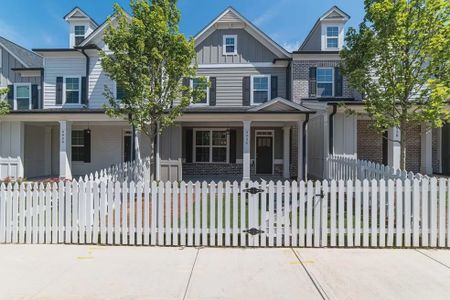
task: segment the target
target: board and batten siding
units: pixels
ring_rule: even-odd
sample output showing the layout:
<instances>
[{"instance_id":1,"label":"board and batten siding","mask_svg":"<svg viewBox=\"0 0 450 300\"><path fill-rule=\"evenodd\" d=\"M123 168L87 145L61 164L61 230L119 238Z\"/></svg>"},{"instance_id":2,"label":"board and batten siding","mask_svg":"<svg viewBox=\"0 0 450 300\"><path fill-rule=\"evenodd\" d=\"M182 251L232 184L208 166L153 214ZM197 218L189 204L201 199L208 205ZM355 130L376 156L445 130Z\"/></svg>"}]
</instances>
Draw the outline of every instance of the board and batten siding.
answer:
<instances>
[{"instance_id":1,"label":"board and batten siding","mask_svg":"<svg viewBox=\"0 0 450 300\"><path fill-rule=\"evenodd\" d=\"M197 56L197 64L232 64L243 63L266 62L272 62L277 56L268 49L246 31L243 29L217 29L203 41L196 46ZM223 55L223 35L237 35L237 55Z\"/></svg>"},{"instance_id":2,"label":"board and batten siding","mask_svg":"<svg viewBox=\"0 0 450 300\"><path fill-rule=\"evenodd\" d=\"M13 56L7 51L1 47L0 48L1 53L0 56L1 60L0 69L0 87L4 87L10 84L17 83L23 83L40 84L40 77L21 77L20 74L10 69L15 68L24 68L25 66L21 63Z\"/></svg>"},{"instance_id":3,"label":"board and batten siding","mask_svg":"<svg viewBox=\"0 0 450 300\"><path fill-rule=\"evenodd\" d=\"M278 96L285 98L287 97L286 88L286 68L282 67L262 68L239 67L235 68L216 68L212 69L208 68L204 68L198 69L197 74L200 76L216 77L216 106L242 106L243 102L243 78L247 76L256 75L270 75L278 77Z\"/></svg>"}]
</instances>

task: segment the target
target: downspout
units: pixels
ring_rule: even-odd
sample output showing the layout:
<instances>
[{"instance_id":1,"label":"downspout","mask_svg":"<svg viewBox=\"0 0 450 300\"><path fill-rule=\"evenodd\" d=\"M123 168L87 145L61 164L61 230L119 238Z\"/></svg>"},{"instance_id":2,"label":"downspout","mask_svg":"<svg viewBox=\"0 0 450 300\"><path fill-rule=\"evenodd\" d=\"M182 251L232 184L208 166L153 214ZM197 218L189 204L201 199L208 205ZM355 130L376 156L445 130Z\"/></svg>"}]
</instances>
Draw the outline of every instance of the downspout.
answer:
<instances>
[{"instance_id":1,"label":"downspout","mask_svg":"<svg viewBox=\"0 0 450 300\"><path fill-rule=\"evenodd\" d=\"M88 106L89 98L88 100L89 88L89 74L90 58L86 53L84 48L81 48L81 53L85 56L86 60L85 72L86 74L86 95L84 95L84 96L86 100L86 106Z\"/></svg>"},{"instance_id":2,"label":"downspout","mask_svg":"<svg viewBox=\"0 0 450 300\"><path fill-rule=\"evenodd\" d=\"M307 138L306 134L307 132L306 128L309 121L309 113L307 113L306 116L305 121L304 119L302 128L303 134L303 139L302 144L303 152L302 150L303 162L303 167L302 165L303 170L302 171L304 179L305 181L307 178L306 170L307 154Z\"/></svg>"},{"instance_id":3,"label":"downspout","mask_svg":"<svg viewBox=\"0 0 450 300\"><path fill-rule=\"evenodd\" d=\"M329 154L333 154L334 146L334 117L337 112L337 105L335 102L333 105L333 110L329 117Z\"/></svg>"}]
</instances>

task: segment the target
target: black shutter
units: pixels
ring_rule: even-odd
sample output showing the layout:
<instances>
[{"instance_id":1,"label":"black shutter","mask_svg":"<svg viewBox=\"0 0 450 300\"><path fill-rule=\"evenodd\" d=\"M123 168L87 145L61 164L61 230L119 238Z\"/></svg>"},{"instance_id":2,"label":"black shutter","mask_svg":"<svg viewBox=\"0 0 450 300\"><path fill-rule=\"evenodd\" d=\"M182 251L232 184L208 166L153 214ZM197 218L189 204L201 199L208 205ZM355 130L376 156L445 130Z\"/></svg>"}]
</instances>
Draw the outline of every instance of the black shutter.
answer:
<instances>
[{"instance_id":1,"label":"black shutter","mask_svg":"<svg viewBox=\"0 0 450 300\"><path fill-rule=\"evenodd\" d=\"M63 94L63 77L57 77L56 80L56 104L62 104Z\"/></svg>"},{"instance_id":2,"label":"black shutter","mask_svg":"<svg viewBox=\"0 0 450 300\"><path fill-rule=\"evenodd\" d=\"M192 163L193 161L193 129L186 129L185 134L185 154L186 162L188 163Z\"/></svg>"},{"instance_id":3,"label":"black shutter","mask_svg":"<svg viewBox=\"0 0 450 300\"><path fill-rule=\"evenodd\" d=\"M229 141L230 139L230 145L229 150L230 148L229 161L231 163L236 163L236 131L235 129L231 129L230 132Z\"/></svg>"},{"instance_id":4,"label":"black shutter","mask_svg":"<svg viewBox=\"0 0 450 300\"><path fill-rule=\"evenodd\" d=\"M216 106L216 77L210 77L209 79L210 83L209 94L209 105L212 106Z\"/></svg>"},{"instance_id":5,"label":"black shutter","mask_svg":"<svg viewBox=\"0 0 450 300\"><path fill-rule=\"evenodd\" d=\"M122 85L120 83L116 83L116 98L117 100L121 100L125 98L126 96L126 92Z\"/></svg>"},{"instance_id":6,"label":"black shutter","mask_svg":"<svg viewBox=\"0 0 450 300\"><path fill-rule=\"evenodd\" d=\"M185 87L189 87L190 85L190 78L188 78L184 77L182 80L182 85ZM187 94L187 90L183 91L183 96L186 96Z\"/></svg>"},{"instance_id":7,"label":"black shutter","mask_svg":"<svg viewBox=\"0 0 450 300\"><path fill-rule=\"evenodd\" d=\"M335 74L334 78L335 82L335 97L342 97L343 95L343 77L341 71L339 67L337 67L333 70L335 70Z\"/></svg>"},{"instance_id":8,"label":"black shutter","mask_svg":"<svg viewBox=\"0 0 450 300\"><path fill-rule=\"evenodd\" d=\"M249 77L243 77L243 106L250 106L250 82L251 78Z\"/></svg>"},{"instance_id":9,"label":"black shutter","mask_svg":"<svg viewBox=\"0 0 450 300\"><path fill-rule=\"evenodd\" d=\"M14 85L8 85L8 88L7 101L10 106L10 109L13 110L14 108Z\"/></svg>"},{"instance_id":10,"label":"black shutter","mask_svg":"<svg viewBox=\"0 0 450 300\"><path fill-rule=\"evenodd\" d=\"M271 99L274 99L278 97L278 77L276 76L271 76Z\"/></svg>"},{"instance_id":11,"label":"black shutter","mask_svg":"<svg viewBox=\"0 0 450 300\"><path fill-rule=\"evenodd\" d=\"M34 84L33 83L31 91L32 99L32 109L38 109L39 107L39 96L38 85Z\"/></svg>"},{"instance_id":12,"label":"black shutter","mask_svg":"<svg viewBox=\"0 0 450 300\"><path fill-rule=\"evenodd\" d=\"M85 130L84 131L84 162L86 163L90 163L91 161L91 130L89 129Z\"/></svg>"},{"instance_id":13,"label":"black shutter","mask_svg":"<svg viewBox=\"0 0 450 300\"><path fill-rule=\"evenodd\" d=\"M309 97L317 97L317 81L316 76L317 68L315 67L310 67L309 70Z\"/></svg>"},{"instance_id":14,"label":"black shutter","mask_svg":"<svg viewBox=\"0 0 450 300\"><path fill-rule=\"evenodd\" d=\"M81 103L84 105L88 105L88 100L87 85L87 81L86 77L82 77L81 80Z\"/></svg>"}]
</instances>

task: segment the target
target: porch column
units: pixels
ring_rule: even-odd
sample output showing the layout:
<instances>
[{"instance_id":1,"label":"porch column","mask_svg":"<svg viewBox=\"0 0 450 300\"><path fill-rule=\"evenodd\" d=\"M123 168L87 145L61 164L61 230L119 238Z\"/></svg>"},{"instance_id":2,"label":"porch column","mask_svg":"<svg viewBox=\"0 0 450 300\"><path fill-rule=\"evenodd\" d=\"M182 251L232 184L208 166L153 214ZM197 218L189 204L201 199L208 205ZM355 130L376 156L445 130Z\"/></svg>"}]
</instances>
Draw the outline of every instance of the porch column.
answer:
<instances>
[{"instance_id":1,"label":"porch column","mask_svg":"<svg viewBox=\"0 0 450 300\"><path fill-rule=\"evenodd\" d=\"M396 169L400 169L400 160L401 150L400 143L395 141L400 141L400 132L399 128L392 128L388 130L388 165Z\"/></svg>"},{"instance_id":2,"label":"porch column","mask_svg":"<svg viewBox=\"0 0 450 300\"><path fill-rule=\"evenodd\" d=\"M432 129L428 128L427 128L426 124L422 124L421 127L421 165L420 172L424 175L430 175L433 173L432 158Z\"/></svg>"},{"instance_id":3,"label":"porch column","mask_svg":"<svg viewBox=\"0 0 450 300\"><path fill-rule=\"evenodd\" d=\"M298 121L297 124L297 129L298 127L297 134L297 144L298 142L297 149L297 157L298 157L297 161L297 165L298 181L306 179L303 173L303 121Z\"/></svg>"},{"instance_id":4,"label":"porch column","mask_svg":"<svg viewBox=\"0 0 450 300\"><path fill-rule=\"evenodd\" d=\"M251 121L243 121L243 180L245 181L249 181L251 177L250 176L250 152L251 130Z\"/></svg>"},{"instance_id":5,"label":"porch column","mask_svg":"<svg viewBox=\"0 0 450 300\"><path fill-rule=\"evenodd\" d=\"M60 150L59 157L60 155L59 168L59 174L60 178L72 179L71 164L71 134L72 126L71 122L67 121L59 121L60 127Z\"/></svg>"},{"instance_id":6,"label":"porch column","mask_svg":"<svg viewBox=\"0 0 450 300\"><path fill-rule=\"evenodd\" d=\"M284 126L283 129L283 177L287 179L291 178L290 177L290 126Z\"/></svg>"}]
</instances>

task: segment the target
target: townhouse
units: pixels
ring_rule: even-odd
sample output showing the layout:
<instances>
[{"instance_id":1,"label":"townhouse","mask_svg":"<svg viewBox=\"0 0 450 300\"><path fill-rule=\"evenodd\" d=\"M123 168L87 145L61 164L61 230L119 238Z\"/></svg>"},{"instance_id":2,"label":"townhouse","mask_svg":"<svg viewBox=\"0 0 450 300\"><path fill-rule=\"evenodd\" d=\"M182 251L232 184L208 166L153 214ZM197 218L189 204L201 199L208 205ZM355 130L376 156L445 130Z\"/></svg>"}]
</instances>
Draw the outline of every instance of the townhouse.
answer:
<instances>
[{"instance_id":1,"label":"townhouse","mask_svg":"<svg viewBox=\"0 0 450 300\"><path fill-rule=\"evenodd\" d=\"M156 180L212 180L285 179L313 177L322 178L326 171L325 158L331 153L384 162L395 166L399 159L399 149L368 130L369 119L359 116L347 116L337 104L343 102L362 111L360 96L351 89L339 69L339 50L343 47L345 26L349 16L337 7L333 7L319 18L298 51L288 52L233 8L229 7L194 36L197 55L194 63L198 64L198 75L207 77L211 85L205 87L206 97L195 101L171 127L164 130L156 139ZM1 86L11 87L7 98L13 110L0 120L0 177L24 177L28 178L81 176L118 163L146 157L150 146L148 138L132 129L125 119L112 119L105 115L103 106L107 101L103 94L105 86L120 96L121 90L102 70L98 51L108 49L102 38L107 23L98 24L84 11L77 7L64 16L69 28L68 48L34 49L30 51L0 38ZM447 170L442 161L447 143L441 141L441 130L429 134L419 127L411 129L418 137L414 145L407 145L410 151L409 168L430 172ZM197 86L200 82L195 78L183 80L183 84Z\"/></svg>"}]
</instances>

